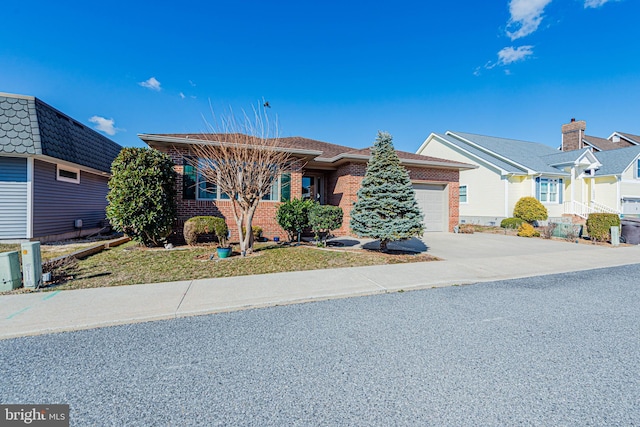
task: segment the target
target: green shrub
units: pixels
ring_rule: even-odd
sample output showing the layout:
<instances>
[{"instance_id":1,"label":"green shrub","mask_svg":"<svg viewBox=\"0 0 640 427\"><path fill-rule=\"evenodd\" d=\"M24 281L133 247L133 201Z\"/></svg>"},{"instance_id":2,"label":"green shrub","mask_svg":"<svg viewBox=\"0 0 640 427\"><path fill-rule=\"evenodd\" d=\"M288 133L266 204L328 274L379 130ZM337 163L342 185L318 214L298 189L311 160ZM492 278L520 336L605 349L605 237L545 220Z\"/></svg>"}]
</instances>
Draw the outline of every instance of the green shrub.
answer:
<instances>
[{"instance_id":1,"label":"green shrub","mask_svg":"<svg viewBox=\"0 0 640 427\"><path fill-rule=\"evenodd\" d=\"M175 189L176 175L173 169L174 165L169 156L154 150L139 148L123 148L112 164L112 176L108 184L110 190L107 197L109 203L106 209L107 217L115 229L125 233L131 238L148 246L154 245L158 247L171 232L173 224L176 218L176 204Z\"/></svg>"},{"instance_id":2,"label":"green shrub","mask_svg":"<svg viewBox=\"0 0 640 427\"><path fill-rule=\"evenodd\" d=\"M252 226L252 231L254 239L254 240L258 240L262 237L263 231L262 227L258 226ZM242 228L243 236L246 232L246 227L243 226Z\"/></svg>"},{"instance_id":3,"label":"green shrub","mask_svg":"<svg viewBox=\"0 0 640 427\"><path fill-rule=\"evenodd\" d=\"M289 240L293 242L296 238L297 234L309 226L309 220L308 216L309 210L314 204L314 202L310 200L294 199L285 202L280 205L276 214L276 219L278 223L287 233L289 237Z\"/></svg>"},{"instance_id":4,"label":"green shrub","mask_svg":"<svg viewBox=\"0 0 640 427\"><path fill-rule=\"evenodd\" d=\"M540 233L534 229L534 227L530 224L526 222L523 222L518 229L517 235L523 237L539 237Z\"/></svg>"},{"instance_id":5,"label":"green shrub","mask_svg":"<svg viewBox=\"0 0 640 427\"><path fill-rule=\"evenodd\" d=\"M617 214L603 213L590 213L586 222L587 232L591 239L597 241L605 241L610 240L610 228L613 226L620 226L620 219Z\"/></svg>"},{"instance_id":6,"label":"green shrub","mask_svg":"<svg viewBox=\"0 0 640 427\"><path fill-rule=\"evenodd\" d=\"M190 245L196 244L200 236L208 234L214 234L222 248L227 246L228 227L224 218L209 216L198 216L191 218L185 222L183 232L186 243Z\"/></svg>"},{"instance_id":7,"label":"green shrub","mask_svg":"<svg viewBox=\"0 0 640 427\"><path fill-rule=\"evenodd\" d=\"M500 226L501 228L512 229L517 229L521 226L520 225L525 221L519 218L515 218L511 217L513 218L506 218L501 221Z\"/></svg>"},{"instance_id":8,"label":"green shrub","mask_svg":"<svg viewBox=\"0 0 640 427\"><path fill-rule=\"evenodd\" d=\"M518 200L515 206L513 214L515 218L519 218L529 223L539 220L546 220L548 217L548 212L544 205L534 197L523 197Z\"/></svg>"},{"instance_id":9,"label":"green shrub","mask_svg":"<svg viewBox=\"0 0 640 427\"><path fill-rule=\"evenodd\" d=\"M326 238L331 231L339 228L342 226L343 218L343 209L337 206L315 204L315 202L309 211L309 222L315 234L317 241L318 239L319 233L325 233L323 244L326 246Z\"/></svg>"}]
</instances>

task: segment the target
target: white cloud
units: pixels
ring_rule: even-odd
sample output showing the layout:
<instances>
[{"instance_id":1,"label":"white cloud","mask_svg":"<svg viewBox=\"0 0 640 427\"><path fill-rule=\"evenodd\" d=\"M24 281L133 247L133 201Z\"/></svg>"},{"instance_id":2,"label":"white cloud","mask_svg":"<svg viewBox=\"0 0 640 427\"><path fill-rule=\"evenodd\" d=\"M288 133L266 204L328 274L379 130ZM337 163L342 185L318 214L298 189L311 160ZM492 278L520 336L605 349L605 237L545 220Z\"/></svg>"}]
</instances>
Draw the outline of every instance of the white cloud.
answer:
<instances>
[{"instance_id":1,"label":"white cloud","mask_svg":"<svg viewBox=\"0 0 640 427\"><path fill-rule=\"evenodd\" d=\"M511 0L509 4L510 18L507 27L507 35L513 40L524 37L536 31L542 21L544 9L552 0ZM584 0L588 2L597 1L607 1L605 0Z\"/></svg>"},{"instance_id":2,"label":"white cloud","mask_svg":"<svg viewBox=\"0 0 640 427\"><path fill-rule=\"evenodd\" d=\"M585 0L584 4L584 8L597 8L602 6L612 0Z\"/></svg>"},{"instance_id":3,"label":"white cloud","mask_svg":"<svg viewBox=\"0 0 640 427\"><path fill-rule=\"evenodd\" d=\"M111 136L115 135L117 132L123 129L116 128L114 119L107 119L103 117L97 116L92 116L88 121L97 125L94 128L107 134Z\"/></svg>"},{"instance_id":4,"label":"white cloud","mask_svg":"<svg viewBox=\"0 0 640 427\"><path fill-rule=\"evenodd\" d=\"M506 47L502 49L498 52L498 64L503 65L507 65L516 62L524 60L533 54L533 46L529 45L525 46L520 46L516 48L512 47Z\"/></svg>"},{"instance_id":5,"label":"white cloud","mask_svg":"<svg viewBox=\"0 0 640 427\"><path fill-rule=\"evenodd\" d=\"M186 97L183 92L180 92L179 95L181 99L185 99Z\"/></svg>"},{"instance_id":6,"label":"white cloud","mask_svg":"<svg viewBox=\"0 0 640 427\"><path fill-rule=\"evenodd\" d=\"M157 91L161 91L161 83L154 77L152 77L147 80L142 82L139 82L139 85L146 88Z\"/></svg>"},{"instance_id":7,"label":"white cloud","mask_svg":"<svg viewBox=\"0 0 640 427\"><path fill-rule=\"evenodd\" d=\"M191 86L194 87L197 85L191 80L190 80L188 81Z\"/></svg>"}]
</instances>

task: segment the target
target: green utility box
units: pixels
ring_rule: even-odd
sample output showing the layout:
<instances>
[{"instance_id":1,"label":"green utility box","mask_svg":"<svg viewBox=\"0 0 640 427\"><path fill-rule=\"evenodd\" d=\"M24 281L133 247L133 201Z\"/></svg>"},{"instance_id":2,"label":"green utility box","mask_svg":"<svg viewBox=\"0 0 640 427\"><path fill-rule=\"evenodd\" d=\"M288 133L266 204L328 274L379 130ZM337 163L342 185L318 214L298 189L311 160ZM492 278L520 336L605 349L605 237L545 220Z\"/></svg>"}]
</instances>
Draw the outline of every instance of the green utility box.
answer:
<instances>
[{"instance_id":1,"label":"green utility box","mask_svg":"<svg viewBox=\"0 0 640 427\"><path fill-rule=\"evenodd\" d=\"M36 241L37 242L26 242L21 244L22 261L23 271L23 280L25 288L34 288L39 287L42 283L42 264L41 257L40 242Z\"/></svg>"},{"instance_id":2,"label":"green utility box","mask_svg":"<svg viewBox=\"0 0 640 427\"><path fill-rule=\"evenodd\" d=\"M0 291L9 291L21 287L21 277L19 255L17 251L9 252L0 253Z\"/></svg>"}]
</instances>

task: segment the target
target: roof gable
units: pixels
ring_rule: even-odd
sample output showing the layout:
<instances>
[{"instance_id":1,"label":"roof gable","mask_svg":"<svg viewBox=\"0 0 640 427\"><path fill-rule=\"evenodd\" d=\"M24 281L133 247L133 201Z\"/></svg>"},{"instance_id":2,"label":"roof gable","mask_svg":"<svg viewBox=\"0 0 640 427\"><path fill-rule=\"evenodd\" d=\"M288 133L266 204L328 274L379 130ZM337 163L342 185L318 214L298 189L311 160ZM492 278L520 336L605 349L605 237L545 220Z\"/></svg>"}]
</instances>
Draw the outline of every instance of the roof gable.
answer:
<instances>
[{"instance_id":1,"label":"roof gable","mask_svg":"<svg viewBox=\"0 0 640 427\"><path fill-rule=\"evenodd\" d=\"M602 166L595 172L595 176L621 175L640 155L640 146L632 146L630 147L598 152L596 155Z\"/></svg>"}]
</instances>

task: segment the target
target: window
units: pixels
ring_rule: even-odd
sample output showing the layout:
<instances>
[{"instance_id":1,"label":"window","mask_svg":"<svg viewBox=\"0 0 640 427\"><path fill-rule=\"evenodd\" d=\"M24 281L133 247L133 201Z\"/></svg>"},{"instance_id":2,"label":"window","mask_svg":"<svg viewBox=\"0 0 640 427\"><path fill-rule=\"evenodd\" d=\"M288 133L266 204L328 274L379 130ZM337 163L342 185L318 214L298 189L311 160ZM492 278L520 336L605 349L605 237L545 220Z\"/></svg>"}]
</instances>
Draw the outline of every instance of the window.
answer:
<instances>
[{"instance_id":1,"label":"window","mask_svg":"<svg viewBox=\"0 0 640 427\"><path fill-rule=\"evenodd\" d=\"M459 186L459 202L462 203L467 203L467 186L465 185L463 186Z\"/></svg>"},{"instance_id":2,"label":"window","mask_svg":"<svg viewBox=\"0 0 640 427\"><path fill-rule=\"evenodd\" d=\"M57 164L57 168L56 179L59 181L68 182L78 184L80 183L80 170L78 169L65 166Z\"/></svg>"},{"instance_id":3,"label":"window","mask_svg":"<svg viewBox=\"0 0 640 427\"><path fill-rule=\"evenodd\" d=\"M207 159L199 159L197 169L191 164L192 160L185 159L183 163L183 199L212 200L230 200L230 196L220 190L220 188L215 184L207 181L204 175L200 171L206 164ZM283 201L290 200L290 184L291 178L290 174L282 174L279 178L272 183L271 191L262 198L266 201Z\"/></svg>"},{"instance_id":4,"label":"window","mask_svg":"<svg viewBox=\"0 0 640 427\"><path fill-rule=\"evenodd\" d=\"M542 178L538 177L536 180L536 188L537 196L538 200L544 203L562 203L562 187L563 181L562 179Z\"/></svg>"},{"instance_id":5,"label":"window","mask_svg":"<svg viewBox=\"0 0 640 427\"><path fill-rule=\"evenodd\" d=\"M640 179L640 159L638 159L636 163L636 179Z\"/></svg>"}]
</instances>

